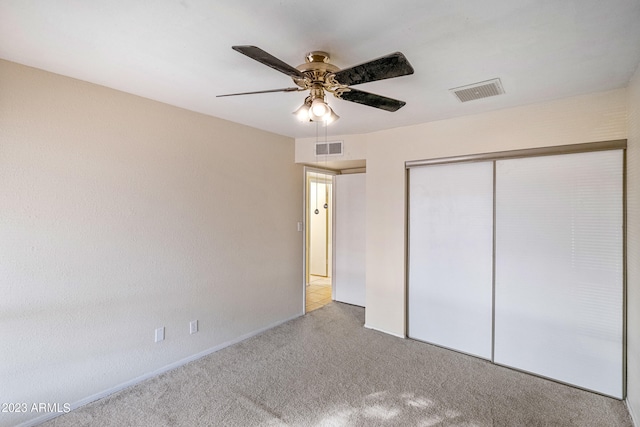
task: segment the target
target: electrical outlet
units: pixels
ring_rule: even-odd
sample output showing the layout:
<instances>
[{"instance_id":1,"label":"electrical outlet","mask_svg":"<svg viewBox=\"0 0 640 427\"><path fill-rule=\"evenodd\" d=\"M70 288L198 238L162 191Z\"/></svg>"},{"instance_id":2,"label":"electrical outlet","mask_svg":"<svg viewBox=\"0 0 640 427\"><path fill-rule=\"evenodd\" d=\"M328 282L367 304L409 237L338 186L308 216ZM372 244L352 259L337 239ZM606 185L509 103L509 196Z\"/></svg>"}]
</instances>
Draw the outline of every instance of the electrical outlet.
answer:
<instances>
[{"instance_id":1,"label":"electrical outlet","mask_svg":"<svg viewBox=\"0 0 640 427\"><path fill-rule=\"evenodd\" d=\"M165 329L164 327L160 327L155 330L155 341L156 343L164 340L165 338Z\"/></svg>"},{"instance_id":2,"label":"electrical outlet","mask_svg":"<svg viewBox=\"0 0 640 427\"><path fill-rule=\"evenodd\" d=\"M196 320L192 320L189 325L190 333L191 334L198 332L198 321Z\"/></svg>"}]
</instances>

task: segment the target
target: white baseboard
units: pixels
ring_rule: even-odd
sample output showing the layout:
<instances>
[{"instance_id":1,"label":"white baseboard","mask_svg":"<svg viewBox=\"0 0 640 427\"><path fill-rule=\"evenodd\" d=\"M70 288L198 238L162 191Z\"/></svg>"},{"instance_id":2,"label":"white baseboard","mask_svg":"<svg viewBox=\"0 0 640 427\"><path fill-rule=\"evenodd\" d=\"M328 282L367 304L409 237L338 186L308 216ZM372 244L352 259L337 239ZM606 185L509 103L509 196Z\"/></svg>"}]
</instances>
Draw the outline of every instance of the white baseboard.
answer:
<instances>
[{"instance_id":1,"label":"white baseboard","mask_svg":"<svg viewBox=\"0 0 640 427\"><path fill-rule=\"evenodd\" d=\"M185 358L120 384L72 403L70 407L72 411L90 403L103 398L154 377L182 366L230 346L238 343L280 325L303 315L300 313L287 319L281 320L259 329L240 336L236 338ZM62 415L61 413L49 413L26 421L15 427L32 427Z\"/></svg>"},{"instance_id":2,"label":"white baseboard","mask_svg":"<svg viewBox=\"0 0 640 427\"><path fill-rule=\"evenodd\" d=\"M391 332L365 324L364 327L368 329L374 330L390 335L400 338L404 339L407 337L406 336Z\"/></svg>"},{"instance_id":3,"label":"white baseboard","mask_svg":"<svg viewBox=\"0 0 640 427\"><path fill-rule=\"evenodd\" d=\"M627 397L625 400L626 405L629 413L631 417L634 427L640 427L640 423L638 422L638 418L636 417Z\"/></svg>"}]
</instances>

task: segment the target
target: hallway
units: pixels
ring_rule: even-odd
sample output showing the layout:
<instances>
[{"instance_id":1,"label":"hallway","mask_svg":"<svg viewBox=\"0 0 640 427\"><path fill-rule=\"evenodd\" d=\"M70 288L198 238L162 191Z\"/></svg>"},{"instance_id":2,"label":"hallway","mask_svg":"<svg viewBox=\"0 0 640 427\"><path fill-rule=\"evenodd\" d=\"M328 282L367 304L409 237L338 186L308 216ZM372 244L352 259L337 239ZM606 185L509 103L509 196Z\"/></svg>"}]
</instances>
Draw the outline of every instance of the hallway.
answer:
<instances>
[{"instance_id":1,"label":"hallway","mask_svg":"<svg viewBox=\"0 0 640 427\"><path fill-rule=\"evenodd\" d=\"M332 278L312 275L310 277L310 282L306 289L306 311L307 313L322 307L332 301L332 296L331 279Z\"/></svg>"}]
</instances>

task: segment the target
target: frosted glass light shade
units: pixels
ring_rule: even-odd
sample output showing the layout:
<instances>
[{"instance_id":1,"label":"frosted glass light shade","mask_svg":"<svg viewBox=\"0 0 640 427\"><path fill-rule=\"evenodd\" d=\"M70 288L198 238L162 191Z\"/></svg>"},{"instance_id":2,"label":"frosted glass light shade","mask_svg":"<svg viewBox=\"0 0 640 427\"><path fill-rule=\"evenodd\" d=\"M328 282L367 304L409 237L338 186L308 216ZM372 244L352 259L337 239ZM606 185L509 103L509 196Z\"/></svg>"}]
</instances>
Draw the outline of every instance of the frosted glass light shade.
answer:
<instances>
[{"instance_id":1,"label":"frosted glass light shade","mask_svg":"<svg viewBox=\"0 0 640 427\"><path fill-rule=\"evenodd\" d=\"M303 122L307 122L310 121L310 117L309 112L310 108L308 104L306 103L305 103L295 111L293 113L299 121Z\"/></svg>"},{"instance_id":2,"label":"frosted glass light shade","mask_svg":"<svg viewBox=\"0 0 640 427\"><path fill-rule=\"evenodd\" d=\"M330 107L330 114L328 115L324 121L326 126L334 122L340 118Z\"/></svg>"},{"instance_id":3,"label":"frosted glass light shade","mask_svg":"<svg viewBox=\"0 0 640 427\"><path fill-rule=\"evenodd\" d=\"M329 114L329 108L327 104L321 99L317 98L312 101L311 107L311 111L314 116L319 117L323 117L328 114Z\"/></svg>"}]
</instances>

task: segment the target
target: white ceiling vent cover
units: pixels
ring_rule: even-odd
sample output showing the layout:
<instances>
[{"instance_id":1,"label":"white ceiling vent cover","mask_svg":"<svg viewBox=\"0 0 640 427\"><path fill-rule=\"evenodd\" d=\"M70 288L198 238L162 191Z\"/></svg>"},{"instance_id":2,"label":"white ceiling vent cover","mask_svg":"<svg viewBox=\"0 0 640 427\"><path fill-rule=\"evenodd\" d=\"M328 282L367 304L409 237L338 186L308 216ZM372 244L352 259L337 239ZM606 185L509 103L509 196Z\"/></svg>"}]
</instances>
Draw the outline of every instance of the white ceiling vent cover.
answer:
<instances>
[{"instance_id":1,"label":"white ceiling vent cover","mask_svg":"<svg viewBox=\"0 0 640 427\"><path fill-rule=\"evenodd\" d=\"M458 99L461 102L465 102L498 95L505 93L499 78L495 79L481 82L456 88L450 90Z\"/></svg>"},{"instance_id":2,"label":"white ceiling vent cover","mask_svg":"<svg viewBox=\"0 0 640 427\"><path fill-rule=\"evenodd\" d=\"M331 142L316 143L315 148L315 156L338 156L343 154L343 141L329 141Z\"/></svg>"}]
</instances>

